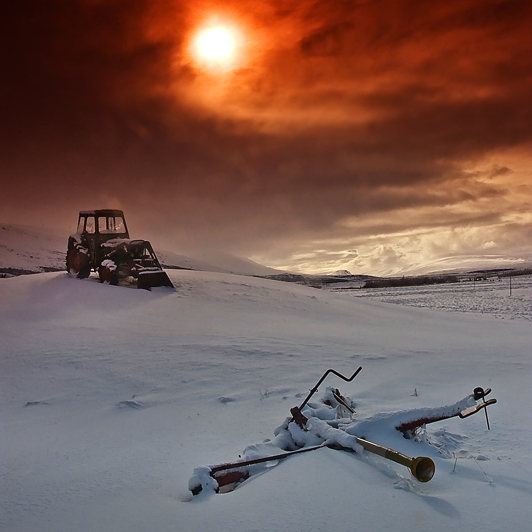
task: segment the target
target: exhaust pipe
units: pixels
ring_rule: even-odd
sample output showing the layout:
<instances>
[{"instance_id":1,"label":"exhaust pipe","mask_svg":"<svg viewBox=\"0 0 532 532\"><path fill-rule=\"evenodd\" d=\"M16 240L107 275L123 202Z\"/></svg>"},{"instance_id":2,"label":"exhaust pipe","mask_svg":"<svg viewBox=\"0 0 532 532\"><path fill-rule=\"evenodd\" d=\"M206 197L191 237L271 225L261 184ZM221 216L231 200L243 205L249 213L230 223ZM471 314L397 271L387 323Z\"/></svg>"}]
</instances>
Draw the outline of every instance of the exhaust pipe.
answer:
<instances>
[{"instance_id":1,"label":"exhaust pipe","mask_svg":"<svg viewBox=\"0 0 532 532\"><path fill-rule=\"evenodd\" d=\"M411 458L397 451L376 444L361 438L356 438L356 442L366 450L370 452L400 464L409 468L413 476L420 482L428 482L433 478L435 471L435 463L428 457L423 457Z\"/></svg>"}]
</instances>

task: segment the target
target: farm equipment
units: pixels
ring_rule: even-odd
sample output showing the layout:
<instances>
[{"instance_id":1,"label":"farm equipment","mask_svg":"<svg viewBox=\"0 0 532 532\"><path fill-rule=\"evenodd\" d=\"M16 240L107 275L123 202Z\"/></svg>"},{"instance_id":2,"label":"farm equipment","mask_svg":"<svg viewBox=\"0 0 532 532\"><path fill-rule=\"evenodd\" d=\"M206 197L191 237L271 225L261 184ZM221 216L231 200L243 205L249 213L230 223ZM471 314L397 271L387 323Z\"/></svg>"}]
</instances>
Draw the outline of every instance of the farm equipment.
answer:
<instances>
[{"instance_id":1,"label":"farm equipment","mask_svg":"<svg viewBox=\"0 0 532 532\"><path fill-rule=\"evenodd\" d=\"M172 283L160 264L150 242L143 240L134 240L130 239L123 212L115 209L101 209L103 210L83 211L79 213L77 232L69 237L66 258L66 268L69 273L81 279L89 277L92 270L98 273L101 282L117 285L120 280L135 279L138 288L150 290L152 287L163 286L174 288Z\"/></svg>"},{"instance_id":2,"label":"farm equipment","mask_svg":"<svg viewBox=\"0 0 532 532\"><path fill-rule=\"evenodd\" d=\"M293 407L290 411L291 415L275 432L275 439L264 446L264 455L246 459L246 451L242 459L234 462L196 468L189 482L189 489L194 496L205 490L222 494L235 489L240 484L252 476L263 472L264 468L297 454L304 453L327 447L332 449L358 453L367 452L378 455L408 468L415 479L420 482L429 482L435 473L435 464L431 458L423 456L412 458L402 453L369 441L365 438L358 436L358 432L374 424L385 425L400 432L407 439L415 439L420 429L424 428L427 424L455 417L464 418L484 409L489 430L487 406L497 403L496 399L485 400L485 396L490 393L491 389L475 388L472 394L451 405L434 408L423 408L387 414L377 414L374 420L367 418L359 424L353 418L355 414L354 403L348 398L341 395L338 389L329 387L319 403L307 403L330 372L347 382L352 381L363 368L359 367L349 379L332 369L327 370L300 406ZM258 446L250 446L255 454Z\"/></svg>"}]
</instances>

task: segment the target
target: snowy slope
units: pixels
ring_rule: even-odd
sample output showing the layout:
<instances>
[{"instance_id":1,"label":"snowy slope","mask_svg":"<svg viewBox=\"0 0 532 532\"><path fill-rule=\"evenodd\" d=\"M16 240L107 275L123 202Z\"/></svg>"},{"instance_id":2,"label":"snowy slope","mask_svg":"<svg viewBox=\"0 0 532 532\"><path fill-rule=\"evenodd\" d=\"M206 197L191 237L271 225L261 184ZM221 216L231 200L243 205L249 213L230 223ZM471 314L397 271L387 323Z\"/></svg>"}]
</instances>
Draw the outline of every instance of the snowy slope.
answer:
<instances>
[{"instance_id":1,"label":"snowy slope","mask_svg":"<svg viewBox=\"0 0 532 532\"><path fill-rule=\"evenodd\" d=\"M215 264L221 271L243 275L251 275L262 276L273 275L280 272L280 270L261 265L249 259L236 257L235 256L221 251L215 252L203 252L195 255L196 258L210 264Z\"/></svg>"},{"instance_id":2,"label":"snowy slope","mask_svg":"<svg viewBox=\"0 0 532 532\"><path fill-rule=\"evenodd\" d=\"M0 449L0 528L3 532L112 531L253 531L452 530L527 531L532 514L530 388L532 332L530 322L401 306L285 283L227 274L170 270L176 292L158 289L147 291L103 285L93 278L81 281L60 272L0 279ZM482 413L465 420L454 419L429 426L425 442L407 440L384 424L373 424L368 438L412 456L427 455L436 463L436 476L427 484L416 483L405 468L374 456L322 449L290 458L225 495L201 494L192 500L186 487L195 467L237 459L246 447L268 439L329 366L349 375L361 364L363 371L351 384L329 377L323 386L335 386L355 401L359 419L371 418L380 413L452 403L470 393L475 386L491 386L498 401L489 411L492 430L488 432Z\"/></svg>"},{"instance_id":3,"label":"snowy slope","mask_svg":"<svg viewBox=\"0 0 532 532\"><path fill-rule=\"evenodd\" d=\"M65 265L66 239L56 231L42 230L32 227L18 225L0 224L0 273L12 270L21 270L27 272L39 272L64 269Z\"/></svg>"}]
</instances>

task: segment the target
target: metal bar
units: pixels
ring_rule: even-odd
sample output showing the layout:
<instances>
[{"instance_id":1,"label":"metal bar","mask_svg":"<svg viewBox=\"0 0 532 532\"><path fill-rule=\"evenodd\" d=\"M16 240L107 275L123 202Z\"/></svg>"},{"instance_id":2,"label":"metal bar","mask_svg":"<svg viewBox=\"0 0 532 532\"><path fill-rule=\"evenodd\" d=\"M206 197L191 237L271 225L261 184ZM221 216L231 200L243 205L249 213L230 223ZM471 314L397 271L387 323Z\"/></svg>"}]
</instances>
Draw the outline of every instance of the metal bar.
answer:
<instances>
[{"instance_id":1,"label":"metal bar","mask_svg":"<svg viewBox=\"0 0 532 532\"><path fill-rule=\"evenodd\" d=\"M307 447L274 455L242 461L222 464L210 467L211 475L220 471L238 468L262 463L270 461L279 460L286 458L293 455L310 451L325 447L323 444L317 446Z\"/></svg>"},{"instance_id":2,"label":"metal bar","mask_svg":"<svg viewBox=\"0 0 532 532\"><path fill-rule=\"evenodd\" d=\"M334 392L332 394L336 401L346 408L353 414L355 413L355 410L345 402L345 401L338 393Z\"/></svg>"},{"instance_id":3,"label":"metal bar","mask_svg":"<svg viewBox=\"0 0 532 532\"><path fill-rule=\"evenodd\" d=\"M487 429L490 430L490 428L487 411L487 404L484 408L485 416L487 425ZM482 391L482 400L483 404L486 404L484 391Z\"/></svg>"},{"instance_id":4,"label":"metal bar","mask_svg":"<svg viewBox=\"0 0 532 532\"><path fill-rule=\"evenodd\" d=\"M353 374L352 376L348 378L340 373L333 369L328 369L323 375L315 386L311 390L307 397L299 407L299 411L303 408L318 389L321 384L325 379L329 373L333 373L337 376L343 380L347 382L351 382L358 374L362 369L361 365Z\"/></svg>"}]
</instances>

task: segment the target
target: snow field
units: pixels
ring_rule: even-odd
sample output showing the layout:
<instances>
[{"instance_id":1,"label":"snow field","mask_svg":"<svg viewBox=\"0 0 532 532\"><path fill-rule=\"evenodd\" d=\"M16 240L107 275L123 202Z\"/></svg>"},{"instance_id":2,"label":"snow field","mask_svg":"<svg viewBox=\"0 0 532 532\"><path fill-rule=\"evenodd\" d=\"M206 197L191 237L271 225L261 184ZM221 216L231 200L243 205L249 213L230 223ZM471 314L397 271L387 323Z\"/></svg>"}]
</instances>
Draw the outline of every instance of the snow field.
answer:
<instances>
[{"instance_id":1,"label":"snow field","mask_svg":"<svg viewBox=\"0 0 532 532\"><path fill-rule=\"evenodd\" d=\"M489 315L504 319L524 319L532 321L532 275L521 275L509 277L490 278L474 282L472 281L434 285L402 288L402 287L353 290L349 291L350 295L403 305L480 315Z\"/></svg>"},{"instance_id":2,"label":"snow field","mask_svg":"<svg viewBox=\"0 0 532 532\"><path fill-rule=\"evenodd\" d=\"M267 530L313 531L463 529L528 531L532 498L530 463L532 432L529 413L532 335L529 321L394 305L290 284L224 274L184 271L169 271L177 290L156 289L151 292L99 284L94 278L80 281L62 273L40 274L0 280L0 416L2 422L0 464L0 527L4 532L122 530L126 531ZM266 441L329 367L349 376L360 364L364 369L351 384L329 376L316 395L333 385L356 402L357 421L371 420L362 436L411 456L428 455L436 462L436 475L427 485L412 480L407 469L378 457L321 449L290 458L247 481L231 494L190 496L186 486L195 466L235 461L248 445ZM450 404L468 395L475 386L491 386L498 403L489 409L492 430L488 432L482 412L465 420L454 419L428 426L421 442L406 440L378 418L377 414Z\"/></svg>"}]
</instances>

